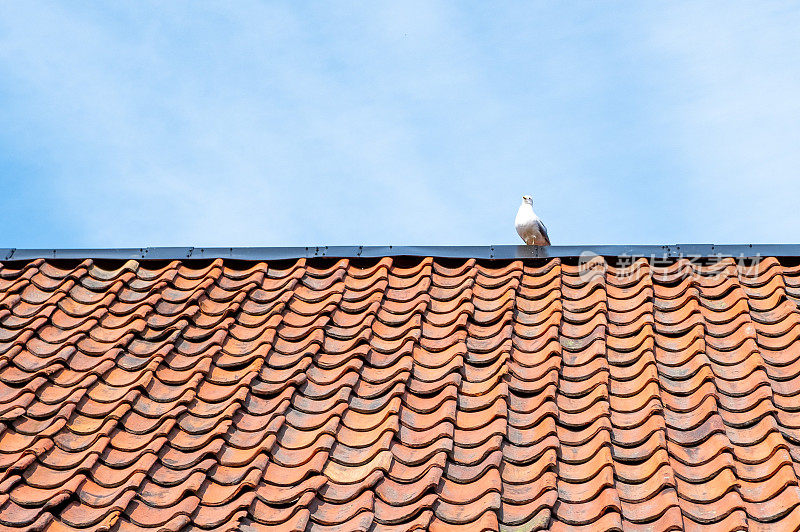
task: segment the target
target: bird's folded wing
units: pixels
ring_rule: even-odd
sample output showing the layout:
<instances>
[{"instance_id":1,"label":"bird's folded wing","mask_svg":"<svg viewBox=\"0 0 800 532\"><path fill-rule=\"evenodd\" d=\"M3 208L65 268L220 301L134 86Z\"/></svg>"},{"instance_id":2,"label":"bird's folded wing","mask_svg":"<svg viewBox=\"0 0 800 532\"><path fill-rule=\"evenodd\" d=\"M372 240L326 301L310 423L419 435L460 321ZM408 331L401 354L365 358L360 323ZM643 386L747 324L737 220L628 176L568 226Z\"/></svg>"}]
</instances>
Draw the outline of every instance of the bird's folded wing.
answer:
<instances>
[{"instance_id":1,"label":"bird's folded wing","mask_svg":"<svg viewBox=\"0 0 800 532\"><path fill-rule=\"evenodd\" d=\"M550 240L545 225L541 222L542 221L537 219L536 223L537 223L539 231L544 238L545 242L545 245L551 245Z\"/></svg>"}]
</instances>

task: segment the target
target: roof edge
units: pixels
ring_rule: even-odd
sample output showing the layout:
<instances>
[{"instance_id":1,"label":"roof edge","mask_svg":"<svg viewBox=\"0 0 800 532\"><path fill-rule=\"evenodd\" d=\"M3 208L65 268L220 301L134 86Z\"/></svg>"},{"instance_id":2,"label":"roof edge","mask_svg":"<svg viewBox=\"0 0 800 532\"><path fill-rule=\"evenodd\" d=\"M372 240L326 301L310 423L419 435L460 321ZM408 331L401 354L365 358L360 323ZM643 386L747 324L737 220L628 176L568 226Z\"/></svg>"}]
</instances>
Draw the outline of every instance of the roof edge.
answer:
<instances>
[{"instance_id":1,"label":"roof edge","mask_svg":"<svg viewBox=\"0 0 800 532\"><path fill-rule=\"evenodd\" d=\"M376 258L390 256L427 256L443 258L514 259L545 258L583 258L595 255L609 257L641 257L664 258L719 257L753 258L770 256L781 257L800 257L800 244L740 244L726 245L704 244L678 244L674 245L616 245L536 246L498 245L482 246L318 246L296 247L168 247L85 249L34 249L0 248L0 260L11 261L22 261L40 258L63 259L175 260L224 258L242 260L278 260L327 257L334 258Z\"/></svg>"}]
</instances>

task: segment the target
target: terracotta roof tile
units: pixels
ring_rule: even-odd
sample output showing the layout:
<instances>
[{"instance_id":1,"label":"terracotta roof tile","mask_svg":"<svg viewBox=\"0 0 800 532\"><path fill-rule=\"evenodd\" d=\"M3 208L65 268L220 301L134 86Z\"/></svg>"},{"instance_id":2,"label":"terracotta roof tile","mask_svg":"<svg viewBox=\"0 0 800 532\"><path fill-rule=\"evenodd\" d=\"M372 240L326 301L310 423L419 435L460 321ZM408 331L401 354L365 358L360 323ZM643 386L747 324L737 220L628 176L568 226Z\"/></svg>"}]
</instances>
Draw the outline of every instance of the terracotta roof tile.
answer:
<instances>
[{"instance_id":1,"label":"terracotta roof tile","mask_svg":"<svg viewBox=\"0 0 800 532\"><path fill-rule=\"evenodd\" d=\"M710 266L680 260L665 266L640 259L630 268L606 266L599 257L582 266L553 259L536 262L383 258L378 260L290 261L275 265L248 261L57 263L39 259L0 268L0 524L9 529L100 529L429 530L639 529L648 530L767 528L793 529L800 525L800 310L800 269L770 257L751 267L726 260Z\"/></svg>"}]
</instances>

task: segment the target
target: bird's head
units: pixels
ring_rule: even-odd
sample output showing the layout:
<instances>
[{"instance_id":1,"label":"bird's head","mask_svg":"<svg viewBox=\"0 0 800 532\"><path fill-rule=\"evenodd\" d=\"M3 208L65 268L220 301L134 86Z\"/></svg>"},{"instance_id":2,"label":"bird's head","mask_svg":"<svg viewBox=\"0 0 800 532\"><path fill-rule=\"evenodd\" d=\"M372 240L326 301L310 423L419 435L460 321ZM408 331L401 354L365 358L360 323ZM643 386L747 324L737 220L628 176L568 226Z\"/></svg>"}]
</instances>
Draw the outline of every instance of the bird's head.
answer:
<instances>
[{"instance_id":1,"label":"bird's head","mask_svg":"<svg viewBox=\"0 0 800 532\"><path fill-rule=\"evenodd\" d=\"M529 195L523 195L522 198L523 203L527 204L532 205L533 201L532 202L532 197Z\"/></svg>"}]
</instances>

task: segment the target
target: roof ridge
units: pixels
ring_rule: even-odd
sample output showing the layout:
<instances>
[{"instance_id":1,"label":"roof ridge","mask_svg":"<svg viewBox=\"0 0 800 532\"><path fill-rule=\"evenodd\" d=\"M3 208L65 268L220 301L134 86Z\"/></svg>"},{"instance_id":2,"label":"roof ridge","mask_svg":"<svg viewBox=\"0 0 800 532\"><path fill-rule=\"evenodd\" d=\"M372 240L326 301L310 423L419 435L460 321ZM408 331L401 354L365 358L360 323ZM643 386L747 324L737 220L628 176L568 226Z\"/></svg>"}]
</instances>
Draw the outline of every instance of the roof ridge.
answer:
<instances>
[{"instance_id":1,"label":"roof ridge","mask_svg":"<svg viewBox=\"0 0 800 532\"><path fill-rule=\"evenodd\" d=\"M545 247L518 245L455 246L323 246L271 247L157 247L64 249L42 248L0 248L0 260L29 260L38 258L61 259L152 259L157 260L180 259L208 259L225 258L247 260L272 260L325 257L338 258L376 258L392 256L428 256L438 258L524 259L547 258L583 258L595 255L610 257L637 257L666 258L719 257L750 258L771 256L780 257L800 257L800 244L668 244L664 245L577 245Z\"/></svg>"}]
</instances>

